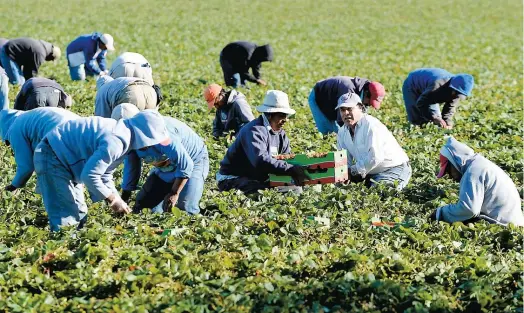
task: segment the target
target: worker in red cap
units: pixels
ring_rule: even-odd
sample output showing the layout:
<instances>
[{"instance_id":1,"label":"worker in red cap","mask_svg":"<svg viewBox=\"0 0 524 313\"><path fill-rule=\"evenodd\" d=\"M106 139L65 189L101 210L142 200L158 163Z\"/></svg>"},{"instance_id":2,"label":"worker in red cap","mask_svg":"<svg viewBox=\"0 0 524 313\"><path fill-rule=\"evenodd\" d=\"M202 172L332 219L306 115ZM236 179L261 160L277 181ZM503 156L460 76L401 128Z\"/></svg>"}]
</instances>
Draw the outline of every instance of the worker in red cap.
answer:
<instances>
[{"instance_id":1,"label":"worker in red cap","mask_svg":"<svg viewBox=\"0 0 524 313\"><path fill-rule=\"evenodd\" d=\"M241 93L235 90L227 91L217 84L212 84L205 88L203 95L208 105L208 109L216 108L216 114L213 123L213 137L219 137L224 136L231 132L236 135L243 126L253 120L255 119L245 96Z\"/></svg>"},{"instance_id":2,"label":"worker in red cap","mask_svg":"<svg viewBox=\"0 0 524 313\"><path fill-rule=\"evenodd\" d=\"M441 178L447 174L455 181L460 183L459 199L457 203L443 206L434 211L429 219L448 222L471 222L481 219L492 223L506 226L510 223L519 226L524 226L524 216L522 211L520 195L513 181L501 168L481 155L475 152L469 147L450 136L440 151L440 170L436 178Z\"/></svg>"},{"instance_id":3,"label":"worker in red cap","mask_svg":"<svg viewBox=\"0 0 524 313\"><path fill-rule=\"evenodd\" d=\"M343 94L350 93L355 93L362 99L362 103L366 106L370 106L378 110L385 95L385 89L383 85L378 82L371 81L365 78L358 77L336 76L319 81L316 83L309 96L308 102L318 131L325 135L331 133L337 133L340 127L344 124L339 113L336 109L338 100Z\"/></svg>"}]
</instances>

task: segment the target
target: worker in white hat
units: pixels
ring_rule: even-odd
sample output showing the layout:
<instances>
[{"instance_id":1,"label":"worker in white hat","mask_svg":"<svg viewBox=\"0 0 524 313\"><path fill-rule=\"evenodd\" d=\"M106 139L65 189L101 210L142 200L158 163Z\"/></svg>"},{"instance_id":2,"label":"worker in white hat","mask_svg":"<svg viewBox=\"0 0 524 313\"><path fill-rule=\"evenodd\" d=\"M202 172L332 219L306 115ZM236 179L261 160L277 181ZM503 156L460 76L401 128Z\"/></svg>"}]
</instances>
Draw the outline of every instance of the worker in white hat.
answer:
<instances>
[{"instance_id":1,"label":"worker in white hat","mask_svg":"<svg viewBox=\"0 0 524 313\"><path fill-rule=\"evenodd\" d=\"M290 108L288 95L282 91L270 90L266 93L263 104L255 108L262 114L247 124L239 131L237 138L229 148L224 158L221 162L219 171L216 176L218 183L219 190L224 191L235 189L240 190L247 194L255 193L259 190L269 188L269 174L280 174L292 176L296 185L301 186L308 177L303 167L290 164L282 160L278 160L273 156L291 153L290 142L283 128L289 116L295 114L295 110Z\"/></svg>"},{"instance_id":2,"label":"worker in white hat","mask_svg":"<svg viewBox=\"0 0 524 313\"><path fill-rule=\"evenodd\" d=\"M108 73L106 62L107 51L114 51L114 38L109 34L104 34L97 32L81 35L71 42L67 47L66 51L70 74L72 80L85 80L87 76L103 75Z\"/></svg>"}]
</instances>

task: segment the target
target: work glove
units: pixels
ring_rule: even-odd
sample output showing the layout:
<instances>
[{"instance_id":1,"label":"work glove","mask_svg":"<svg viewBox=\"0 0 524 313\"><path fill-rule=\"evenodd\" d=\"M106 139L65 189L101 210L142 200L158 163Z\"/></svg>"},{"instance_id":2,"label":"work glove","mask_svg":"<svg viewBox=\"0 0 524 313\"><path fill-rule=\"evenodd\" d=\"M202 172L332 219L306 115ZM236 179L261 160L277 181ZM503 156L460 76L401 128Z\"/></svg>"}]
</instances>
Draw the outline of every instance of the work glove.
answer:
<instances>
[{"instance_id":1,"label":"work glove","mask_svg":"<svg viewBox=\"0 0 524 313\"><path fill-rule=\"evenodd\" d=\"M303 186L305 181L306 180L310 180L311 178L307 172L306 173L306 168L299 165L294 165L289 171L290 176L292 177L294 181L296 186Z\"/></svg>"},{"instance_id":2,"label":"work glove","mask_svg":"<svg viewBox=\"0 0 524 313\"><path fill-rule=\"evenodd\" d=\"M111 209L116 213L122 213L126 214L131 212L131 210L128 206L126 202L121 199L120 196L116 195L114 199L110 204Z\"/></svg>"}]
</instances>

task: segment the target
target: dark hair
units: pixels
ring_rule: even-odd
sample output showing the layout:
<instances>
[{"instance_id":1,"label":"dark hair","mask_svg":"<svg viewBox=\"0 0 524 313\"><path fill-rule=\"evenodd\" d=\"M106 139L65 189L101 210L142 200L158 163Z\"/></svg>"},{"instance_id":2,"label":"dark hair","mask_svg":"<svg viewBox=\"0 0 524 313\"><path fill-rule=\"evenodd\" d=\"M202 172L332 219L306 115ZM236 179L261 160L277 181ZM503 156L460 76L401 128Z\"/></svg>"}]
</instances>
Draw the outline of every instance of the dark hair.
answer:
<instances>
[{"instance_id":1,"label":"dark hair","mask_svg":"<svg viewBox=\"0 0 524 313\"><path fill-rule=\"evenodd\" d=\"M357 104L358 108L359 106L361 110L364 114L365 113L367 112L367 106L360 102L360 103Z\"/></svg>"},{"instance_id":2,"label":"dark hair","mask_svg":"<svg viewBox=\"0 0 524 313\"><path fill-rule=\"evenodd\" d=\"M152 86L155 91L155 92L157 96L157 105L158 107L163 100L163 97L160 87L157 85L155 84Z\"/></svg>"}]
</instances>

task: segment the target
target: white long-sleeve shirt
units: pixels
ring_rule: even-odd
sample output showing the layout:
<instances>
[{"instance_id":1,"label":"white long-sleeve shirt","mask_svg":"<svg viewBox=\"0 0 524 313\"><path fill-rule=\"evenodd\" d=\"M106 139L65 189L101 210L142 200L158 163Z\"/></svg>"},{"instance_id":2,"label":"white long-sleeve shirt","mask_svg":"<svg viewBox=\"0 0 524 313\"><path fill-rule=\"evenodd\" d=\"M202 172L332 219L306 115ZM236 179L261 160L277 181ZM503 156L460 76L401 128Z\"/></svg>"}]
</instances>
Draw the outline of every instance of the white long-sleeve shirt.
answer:
<instances>
[{"instance_id":1,"label":"white long-sleeve shirt","mask_svg":"<svg viewBox=\"0 0 524 313\"><path fill-rule=\"evenodd\" d=\"M348 153L348 166L353 173L357 173L363 177L370 174L376 174L409 161L409 158L392 134L379 120L372 116L365 114L357 124L355 131L354 137L351 136L349 126L345 126L339 129L337 137L337 144L339 149L346 149ZM356 164L352 165L354 159Z\"/></svg>"}]
</instances>

